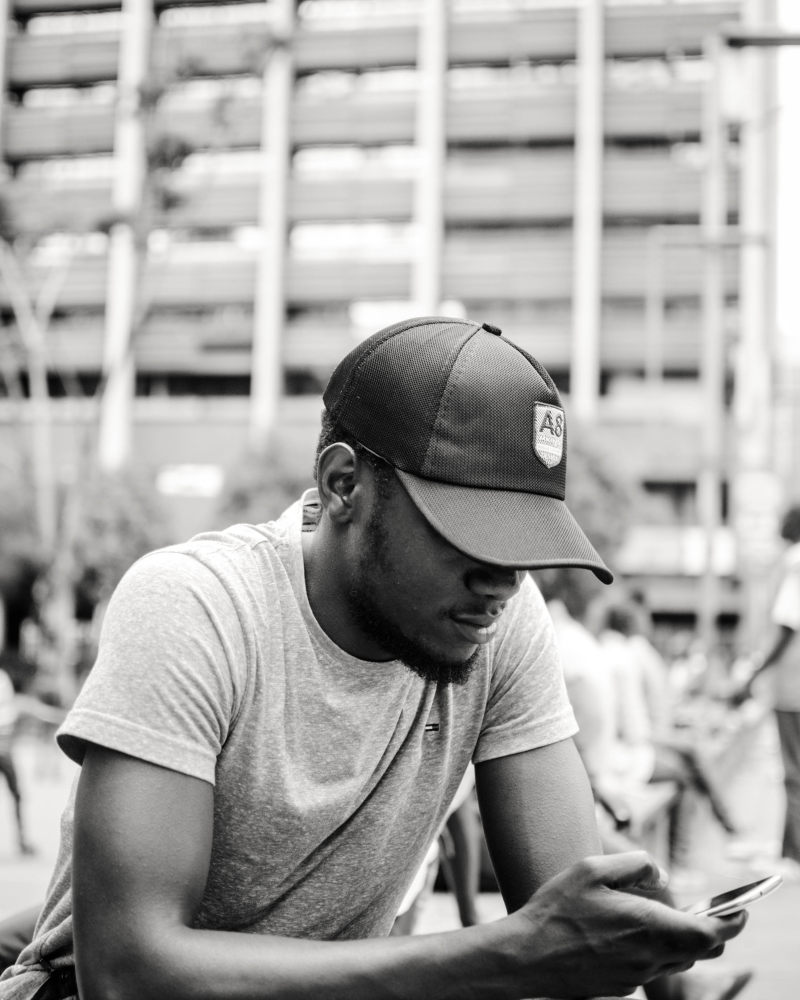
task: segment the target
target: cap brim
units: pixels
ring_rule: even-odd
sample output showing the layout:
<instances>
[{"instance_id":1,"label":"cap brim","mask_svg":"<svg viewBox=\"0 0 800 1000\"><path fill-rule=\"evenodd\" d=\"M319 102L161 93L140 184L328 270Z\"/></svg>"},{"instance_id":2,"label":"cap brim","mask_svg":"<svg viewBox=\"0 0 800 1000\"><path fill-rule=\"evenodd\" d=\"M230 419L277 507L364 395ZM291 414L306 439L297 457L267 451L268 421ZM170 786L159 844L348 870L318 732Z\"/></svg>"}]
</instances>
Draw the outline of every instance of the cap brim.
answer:
<instances>
[{"instance_id":1,"label":"cap brim","mask_svg":"<svg viewBox=\"0 0 800 1000\"><path fill-rule=\"evenodd\" d=\"M397 474L410 496L432 527L457 549L478 560L496 565L530 569L564 566L590 569L604 584L612 583L613 576L564 503L559 499L538 494L467 487L424 479L396 469Z\"/></svg>"}]
</instances>

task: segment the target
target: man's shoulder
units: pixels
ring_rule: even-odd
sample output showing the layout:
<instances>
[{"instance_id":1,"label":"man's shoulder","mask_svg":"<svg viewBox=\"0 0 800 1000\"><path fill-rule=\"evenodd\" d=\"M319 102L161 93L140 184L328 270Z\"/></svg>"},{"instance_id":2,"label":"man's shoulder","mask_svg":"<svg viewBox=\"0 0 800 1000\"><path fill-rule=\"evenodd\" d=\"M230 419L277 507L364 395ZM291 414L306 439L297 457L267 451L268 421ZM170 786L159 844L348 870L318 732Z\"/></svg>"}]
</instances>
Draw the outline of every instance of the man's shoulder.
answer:
<instances>
[{"instance_id":1,"label":"man's shoulder","mask_svg":"<svg viewBox=\"0 0 800 1000\"><path fill-rule=\"evenodd\" d=\"M295 504L278 519L258 524L252 523L236 523L219 530L212 530L196 534L187 540L157 549L144 556L140 562L145 567L154 563L171 564L177 568L188 563L194 563L204 566L216 575L251 571L257 563L268 563L276 559L285 561L299 533L294 523L300 516Z\"/></svg>"},{"instance_id":2,"label":"man's shoulder","mask_svg":"<svg viewBox=\"0 0 800 1000\"><path fill-rule=\"evenodd\" d=\"M222 562L229 560L246 560L261 548L276 548L282 544L282 533L276 529L276 522L269 522L262 524L237 523L222 529L200 533L186 540L154 551L151 555L184 555L206 563Z\"/></svg>"},{"instance_id":3,"label":"man's shoulder","mask_svg":"<svg viewBox=\"0 0 800 1000\"><path fill-rule=\"evenodd\" d=\"M153 550L139 558L127 571L115 590L110 606L118 614L144 607L163 609L213 608L218 615L227 607L235 608L240 617L270 606L269 596L291 588L294 575L291 541L273 522L261 525L237 524L221 530L199 534L185 541Z\"/></svg>"}]
</instances>

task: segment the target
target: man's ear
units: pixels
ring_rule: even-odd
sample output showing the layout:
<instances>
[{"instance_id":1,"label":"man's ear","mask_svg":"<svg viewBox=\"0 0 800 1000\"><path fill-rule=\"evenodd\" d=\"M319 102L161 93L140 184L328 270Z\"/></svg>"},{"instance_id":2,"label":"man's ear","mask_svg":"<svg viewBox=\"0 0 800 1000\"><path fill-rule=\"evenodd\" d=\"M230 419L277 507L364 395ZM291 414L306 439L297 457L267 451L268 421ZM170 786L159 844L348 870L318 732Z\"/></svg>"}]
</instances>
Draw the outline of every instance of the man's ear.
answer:
<instances>
[{"instance_id":1,"label":"man's ear","mask_svg":"<svg viewBox=\"0 0 800 1000\"><path fill-rule=\"evenodd\" d=\"M333 520L342 523L349 521L352 517L354 496L359 480L360 462L353 449L349 444L342 442L335 442L324 449L318 458L317 471L317 485L322 506Z\"/></svg>"}]
</instances>

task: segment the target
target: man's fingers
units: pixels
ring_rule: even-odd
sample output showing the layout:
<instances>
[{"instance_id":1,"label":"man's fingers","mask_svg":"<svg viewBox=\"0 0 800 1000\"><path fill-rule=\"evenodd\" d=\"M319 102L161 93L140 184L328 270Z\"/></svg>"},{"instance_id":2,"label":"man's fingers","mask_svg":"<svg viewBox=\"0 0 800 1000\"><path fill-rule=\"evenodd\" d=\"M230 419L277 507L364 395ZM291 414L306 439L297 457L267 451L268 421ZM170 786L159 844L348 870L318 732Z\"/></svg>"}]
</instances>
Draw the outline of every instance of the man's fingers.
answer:
<instances>
[{"instance_id":1,"label":"man's fingers","mask_svg":"<svg viewBox=\"0 0 800 1000\"><path fill-rule=\"evenodd\" d=\"M598 881L610 888L621 890L656 891L664 889L668 883L668 875L646 851L631 851L612 854L592 859L594 870Z\"/></svg>"},{"instance_id":2,"label":"man's fingers","mask_svg":"<svg viewBox=\"0 0 800 1000\"><path fill-rule=\"evenodd\" d=\"M670 976L688 971L695 966L695 961L684 961L670 964L664 967L659 974L659 976Z\"/></svg>"},{"instance_id":3,"label":"man's fingers","mask_svg":"<svg viewBox=\"0 0 800 1000\"><path fill-rule=\"evenodd\" d=\"M719 937L726 941L738 935L743 929L748 919L749 915L747 909L743 909L732 914L721 917L707 917L703 919L713 920L717 927L717 932Z\"/></svg>"}]
</instances>

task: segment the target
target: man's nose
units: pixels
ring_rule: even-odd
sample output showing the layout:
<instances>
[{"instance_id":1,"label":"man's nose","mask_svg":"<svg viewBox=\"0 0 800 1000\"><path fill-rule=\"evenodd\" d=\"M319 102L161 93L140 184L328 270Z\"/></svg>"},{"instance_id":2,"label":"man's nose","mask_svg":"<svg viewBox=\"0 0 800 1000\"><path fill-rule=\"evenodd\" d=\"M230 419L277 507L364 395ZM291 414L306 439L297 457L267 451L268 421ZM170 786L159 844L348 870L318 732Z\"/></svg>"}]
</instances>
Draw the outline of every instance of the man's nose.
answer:
<instances>
[{"instance_id":1,"label":"man's nose","mask_svg":"<svg viewBox=\"0 0 800 1000\"><path fill-rule=\"evenodd\" d=\"M520 588L525 571L509 567L497 566L481 562L467 573L467 583L470 590L477 595L493 598L504 602L510 599Z\"/></svg>"}]
</instances>

